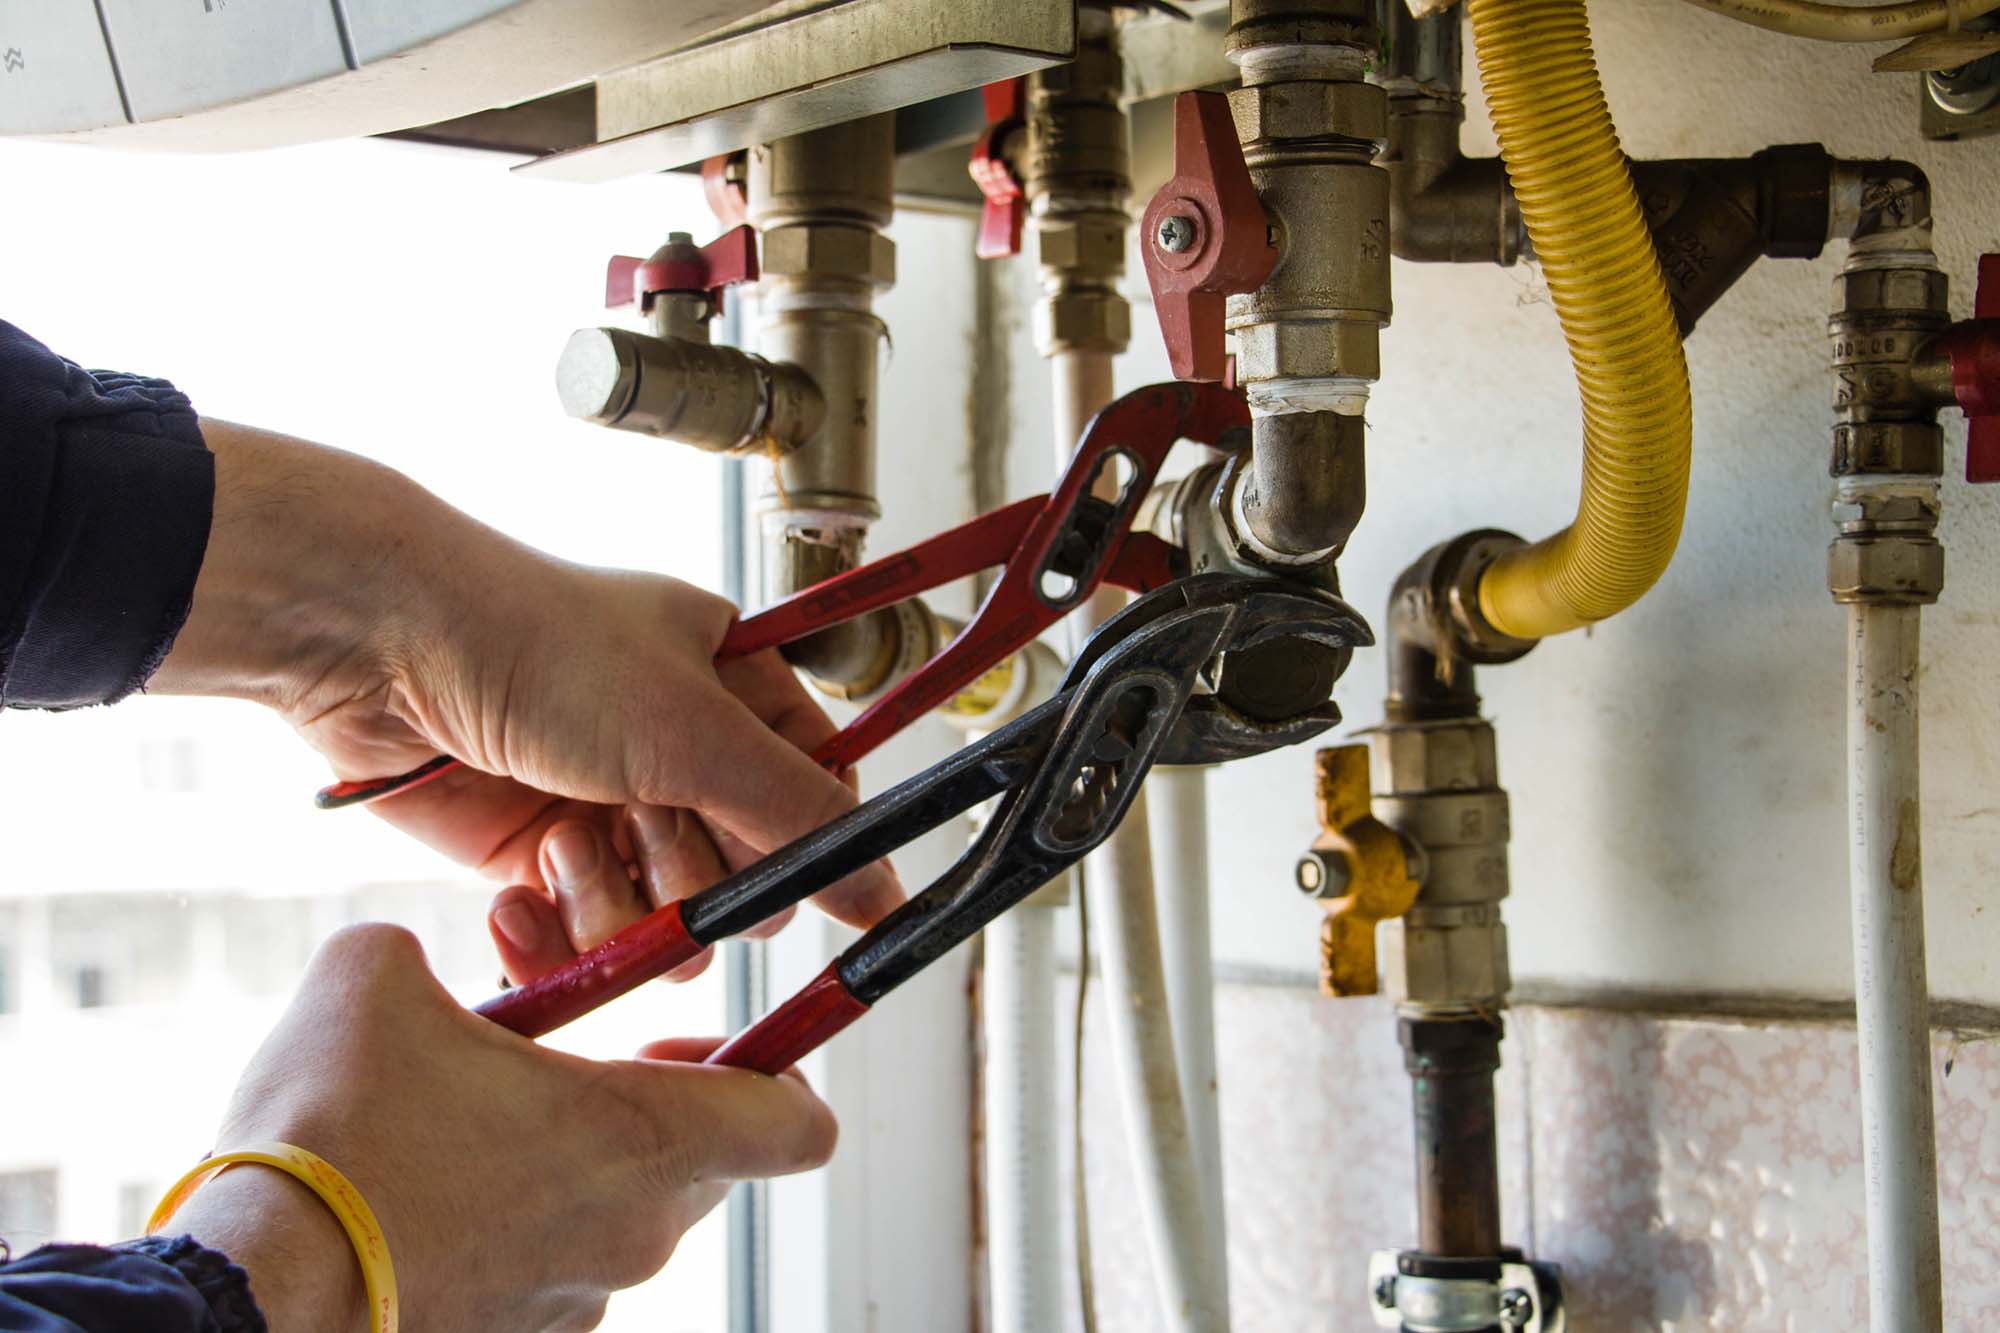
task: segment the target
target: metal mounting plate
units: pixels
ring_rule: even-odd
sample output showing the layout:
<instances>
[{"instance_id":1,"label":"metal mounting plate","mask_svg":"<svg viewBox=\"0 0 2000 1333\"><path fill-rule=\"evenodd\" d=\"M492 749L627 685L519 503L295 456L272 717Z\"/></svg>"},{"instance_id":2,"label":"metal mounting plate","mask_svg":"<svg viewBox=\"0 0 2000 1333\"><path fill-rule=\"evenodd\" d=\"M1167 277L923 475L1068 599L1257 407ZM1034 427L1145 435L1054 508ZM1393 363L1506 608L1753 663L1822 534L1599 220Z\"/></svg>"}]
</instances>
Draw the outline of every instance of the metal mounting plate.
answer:
<instances>
[{"instance_id":1,"label":"metal mounting plate","mask_svg":"<svg viewBox=\"0 0 2000 1333\"><path fill-rule=\"evenodd\" d=\"M1076 47L1074 0L1011 0L1004 4L967 4L952 0L790 0L696 43L598 79L597 142L524 164L516 170L561 179L596 181L675 167L710 156L963 91L1070 60Z\"/></svg>"}]
</instances>

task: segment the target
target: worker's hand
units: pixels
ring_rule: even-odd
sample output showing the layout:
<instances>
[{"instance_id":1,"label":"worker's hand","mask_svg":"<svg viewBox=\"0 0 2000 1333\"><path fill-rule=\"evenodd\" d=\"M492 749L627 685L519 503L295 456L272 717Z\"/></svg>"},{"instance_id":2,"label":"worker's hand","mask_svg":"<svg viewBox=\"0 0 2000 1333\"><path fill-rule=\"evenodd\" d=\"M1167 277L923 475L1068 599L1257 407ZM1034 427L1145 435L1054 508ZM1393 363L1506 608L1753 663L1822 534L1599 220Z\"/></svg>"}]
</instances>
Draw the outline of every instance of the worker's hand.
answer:
<instances>
[{"instance_id":1,"label":"worker's hand","mask_svg":"<svg viewBox=\"0 0 2000 1333\"><path fill-rule=\"evenodd\" d=\"M216 518L188 624L152 685L158 691L253 696L278 708L347 780L398 774L443 751L469 766L373 806L383 818L492 877L552 898L570 876L551 830L579 823L633 869L627 907L688 893L717 867L703 859L702 839L713 838L723 863L755 859L853 806L854 792L806 756L834 728L774 652L716 666L712 658L736 611L725 601L668 577L576 567L527 548L455 511L405 478L357 457L211 421L203 426L217 459ZM902 900L888 866L875 865L821 895L825 909L853 925L868 926ZM548 940L524 936L509 953L510 966L555 957ZM673 869L646 853L669 826L676 831ZM503 911L497 929L552 919Z\"/></svg>"},{"instance_id":2,"label":"worker's hand","mask_svg":"<svg viewBox=\"0 0 2000 1333\"><path fill-rule=\"evenodd\" d=\"M632 1061L599 1063L539 1047L460 1008L429 973L415 938L394 927L366 925L337 934L316 954L294 1003L243 1074L214 1147L221 1152L276 1138L316 1153L348 1177L378 1217L394 1265L405 1328L433 1333L593 1328L610 1293L645 1280L662 1268L682 1234L723 1197L731 1181L808 1170L828 1159L837 1133L832 1115L795 1072L779 1078L697 1064L714 1042L657 1043ZM366 1328L358 1265L330 1212L301 1186L266 1168L236 1167L199 1188L171 1225L242 1264L274 1330Z\"/></svg>"}]
</instances>

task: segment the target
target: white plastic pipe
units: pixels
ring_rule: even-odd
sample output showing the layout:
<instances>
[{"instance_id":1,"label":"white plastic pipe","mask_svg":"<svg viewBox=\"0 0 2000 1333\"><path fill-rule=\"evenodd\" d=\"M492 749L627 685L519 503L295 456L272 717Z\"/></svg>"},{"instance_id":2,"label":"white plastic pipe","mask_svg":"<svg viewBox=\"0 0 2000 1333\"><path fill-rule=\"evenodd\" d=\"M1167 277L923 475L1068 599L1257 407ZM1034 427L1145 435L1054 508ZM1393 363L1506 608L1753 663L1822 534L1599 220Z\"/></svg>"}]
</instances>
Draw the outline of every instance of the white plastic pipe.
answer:
<instances>
[{"instance_id":1,"label":"white plastic pipe","mask_svg":"<svg viewBox=\"0 0 2000 1333\"><path fill-rule=\"evenodd\" d=\"M1140 792L1111 840L1084 859L1082 874L1104 978L1106 1020L1113 1048L1114 1068L1161 1311L1159 1328L1169 1333L1225 1333L1229 1326L1225 1239L1219 1209L1208 1206L1183 1094L1161 940L1149 830L1148 791ZM1089 418L1113 399L1111 356L1073 350L1051 357L1058 458L1066 465ZM1073 648L1125 604L1122 592L1103 588L1068 618Z\"/></svg>"},{"instance_id":2,"label":"white plastic pipe","mask_svg":"<svg viewBox=\"0 0 2000 1333\"><path fill-rule=\"evenodd\" d=\"M1219 1114L1219 1094L1215 1033L1205 769L1200 767L1161 767L1148 776L1147 791L1152 800L1151 846L1159 906L1161 943L1177 1063L1206 1210L1217 1219L1217 1228L1226 1234Z\"/></svg>"},{"instance_id":3,"label":"white plastic pipe","mask_svg":"<svg viewBox=\"0 0 2000 1333\"><path fill-rule=\"evenodd\" d=\"M1033 1333L1061 1328L1061 1210L1058 1178L1059 1130L1055 939L1056 908L1025 903L995 920L985 931L985 1083L987 1223L992 1327L998 1333Z\"/></svg>"},{"instance_id":4,"label":"white plastic pipe","mask_svg":"<svg viewBox=\"0 0 2000 1333\"><path fill-rule=\"evenodd\" d=\"M1942 1328L1941 1274L1920 839L1918 676L1921 607L1853 604L1848 607L1848 779L1851 901L1870 1277L1871 1328L1877 1333L1939 1333Z\"/></svg>"}]
</instances>

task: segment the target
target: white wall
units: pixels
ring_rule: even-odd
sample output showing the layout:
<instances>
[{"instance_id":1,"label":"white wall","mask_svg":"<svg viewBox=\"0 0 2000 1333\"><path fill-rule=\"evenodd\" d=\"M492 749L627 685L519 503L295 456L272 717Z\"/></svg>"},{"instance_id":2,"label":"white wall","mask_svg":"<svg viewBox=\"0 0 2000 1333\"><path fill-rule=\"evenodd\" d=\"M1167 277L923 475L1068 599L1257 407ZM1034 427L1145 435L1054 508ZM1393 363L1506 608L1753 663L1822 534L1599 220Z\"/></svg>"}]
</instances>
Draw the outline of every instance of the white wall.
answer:
<instances>
[{"instance_id":1,"label":"white wall","mask_svg":"<svg viewBox=\"0 0 2000 1333\"><path fill-rule=\"evenodd\" d=\"M1662 583L1637 609L1595 630L1549 642L1520 664L1480 675L1514 808L1512 943L1516 979L1675 990L1842 993L1850 988L1841 798L1841 617L1824 588L1829 420L1825 317L1839 246L1815 262L1763 261L1703 321L1687 348L1696 404L1696 465L1683 549ZM1575 502L1579 454L1576 396L1553 312L1531 268L1418 266L1395 264L1395 321L1383 338L1384 373L1370 412L1369 510L1341 567L1347 595L1377 625L1392 578L1428 545L1474 526L1501 526L1536 539L1566 522ZM1918 139L1912 79L1868 74L1869 49L1782 40L1696 11L1677 0L1620 0L1593 6L1597 50L1624 145L1635 156L1742 155L1772 144L1817 140L1839 155L1912 157L1934 181L1940 258L1954 280L1953 313L1969 315L1976 252L2000 247L2000 140L1931 146ZM2000 1003L2000 897L1989 887L2000 858L2000 720L1981 689L2000 644L2000 601L1985 585L2000 553L2000 501L1961 482L1963 427L1953 411L1945 498L1946 594L1926 618L1925 844L1933 990L1941 996ZM1225 768L1212 778L1216 943L1223 961L1304 973L1314 967L1317 912L1291 889L1291 862L1313 835L1309 753L1302 749ZM1022 493L1041 487L1046 386L1025 333L1015 332L1013 480ZM1381 655L1362 651L1336 693L1352 730L1380 720ZM1121 386L1167 376L1150 310L1140 304ZM1464 140L1469 154L1491 154L1495 147L1476 91ZM1015 294L1032 300L1032 274L1021 273Z\"/></svg>"}]
</instances>

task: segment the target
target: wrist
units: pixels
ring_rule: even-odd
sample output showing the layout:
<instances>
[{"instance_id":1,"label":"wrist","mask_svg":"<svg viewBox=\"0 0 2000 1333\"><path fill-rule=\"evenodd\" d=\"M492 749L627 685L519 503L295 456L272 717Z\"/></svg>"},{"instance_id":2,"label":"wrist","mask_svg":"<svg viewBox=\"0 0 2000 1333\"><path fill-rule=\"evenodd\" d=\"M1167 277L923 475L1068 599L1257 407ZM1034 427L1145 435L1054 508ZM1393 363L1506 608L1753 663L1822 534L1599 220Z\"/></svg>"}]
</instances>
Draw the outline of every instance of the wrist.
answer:
<instances>
[{"instance_id":1,"label":"wrist","mask_svg":"<svg viewBox=\"0 0 2000 1333\"><path fill-rule=\"evenodd\" d=\"M209 1180L184 1204L168 1229L169 1234L188 1234L199 1244L224 1255L248 1274L250 1290L272 1333L312 1329L366 1329L368 1310L359 1264L338 1219L310 1189L280 1171L256 1165L236 1165Z\"/></svg>"},{"instance_id":2,"label":"wrist","mask_svg":"<svg viewBox=\"0 0 2000 1333\"><path fill-rule=\"evenodd\" d=\"M223 422L208 421L203 429L217 462L214 518L188 621L151 686L156 692L248 698L293 715L309 715L348 699L396 684L414 647L432 639L453 598L437 581L452 568L436 551L440 530L471 523L398 472L354 455Z\"/></svg>"}]
</instances>

